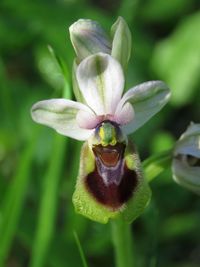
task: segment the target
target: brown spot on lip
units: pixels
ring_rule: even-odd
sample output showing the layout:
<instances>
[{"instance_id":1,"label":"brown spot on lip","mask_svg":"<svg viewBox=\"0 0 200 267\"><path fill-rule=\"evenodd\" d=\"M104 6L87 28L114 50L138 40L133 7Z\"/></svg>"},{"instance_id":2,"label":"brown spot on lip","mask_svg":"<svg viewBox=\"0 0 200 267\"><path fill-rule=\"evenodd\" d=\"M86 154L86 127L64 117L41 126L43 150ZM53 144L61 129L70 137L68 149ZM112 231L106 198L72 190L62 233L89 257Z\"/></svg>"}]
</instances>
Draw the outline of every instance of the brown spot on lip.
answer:
<instances>
[{"instance_id":1,"label":"brown spot on lip","mask_svg":"<svg viewBox=\"0 0 200 267\"><path fill-rule=\"evenodd\" d=\"M115 210L119 208L131 198L135 189L137 185L137 173L133 170L131 170L126 167L124 167L124 174L121 181L119 185L114 184L116 183L109 184L111 185L106 185L96 169L86 177L86 185L88 190L93 196L97 201L104 205L109 207L114 210Z\"/></svg>"},{"instance_id":2,"label":"brown spot on lip","mask_svg":"<svg viewBox=\"0 0 200 267\"><path fill-rule=\"evenodd\" d=\"M117 143L116 145L112 146L111 145L104 147L100 145L93 147L93 151L95 155L95 170L87 175L85 179L86 188L97 201L102 204L114 210L119 208L131 198L136 187L137 187L138 179L136 171L128 169L123 159L124 157L125 145L121 143ZM105 181L105 172L108 178ZM104 174L104 178L102 177Z\"/></svg>"}]
</instances>

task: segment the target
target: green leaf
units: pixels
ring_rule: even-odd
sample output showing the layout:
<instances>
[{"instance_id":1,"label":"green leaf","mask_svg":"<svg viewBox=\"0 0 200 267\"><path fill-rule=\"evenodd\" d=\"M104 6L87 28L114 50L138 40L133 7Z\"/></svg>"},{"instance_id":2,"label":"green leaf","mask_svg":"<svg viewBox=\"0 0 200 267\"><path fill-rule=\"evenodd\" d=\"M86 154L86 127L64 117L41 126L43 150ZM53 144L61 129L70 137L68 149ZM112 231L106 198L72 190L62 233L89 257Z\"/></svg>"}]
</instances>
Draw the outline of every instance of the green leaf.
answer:
<instances>
[{"instance_id":1,"label":"green leaf","mask_svg":"<svg viewBox=\"0 0 200 267\"><path fill-rule=\"evenodd\" d=\"M200 54L200 36L195 30L200 28L200 12L192 15L180 23L174 32L170 37L165 40L160 42L157 46L153 54L152 62L152 66L155 71L159 76L162 79L167 83L172 90L172 104L177 106L184 105L190 103L194 95L195 91L198 87L199 79L200 66L199 62Z\"/></svg>"},{"instance_id":2,"label":"green leaf","mask_svg":"<svg viewBox=\"0 0 200 267\"><path fill-rule=\"evenodd\" d=\"M171 20L182 15L183 14L192 7L193 1L181 0L166 1L154 0L147 0L141 5L140 14L141 18L146 21L155 22L163 22L169 23L169 20Z\"/></svg>"}]
</instances>

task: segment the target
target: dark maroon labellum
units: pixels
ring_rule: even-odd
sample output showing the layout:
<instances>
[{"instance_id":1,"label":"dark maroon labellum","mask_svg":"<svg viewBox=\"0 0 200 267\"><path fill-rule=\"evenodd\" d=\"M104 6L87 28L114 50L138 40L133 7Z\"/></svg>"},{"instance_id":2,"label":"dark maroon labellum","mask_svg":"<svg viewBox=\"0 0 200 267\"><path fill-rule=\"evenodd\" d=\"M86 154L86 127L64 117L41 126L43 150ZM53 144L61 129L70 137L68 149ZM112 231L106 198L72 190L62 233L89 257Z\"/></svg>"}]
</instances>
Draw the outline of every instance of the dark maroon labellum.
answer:
<instances>
[{"instance_id":1,"label":"dark maroon labellum","mask_svg":"<svg viewBox=\"0 0 200 267\"><path fill-rule=\"evenodd\" d=\"M95 170L87 175L85 180L87 189L93 196L98 202L115 210L119 208L132 197L134 191L137 185L137 175L136 171L128 169L125 163L124 158L125 148L125 144L119 143L113 146L110 145L105 147L101 145L97 145L93 147L93 151L95 156Z\"/></svg>"}]
</instances>

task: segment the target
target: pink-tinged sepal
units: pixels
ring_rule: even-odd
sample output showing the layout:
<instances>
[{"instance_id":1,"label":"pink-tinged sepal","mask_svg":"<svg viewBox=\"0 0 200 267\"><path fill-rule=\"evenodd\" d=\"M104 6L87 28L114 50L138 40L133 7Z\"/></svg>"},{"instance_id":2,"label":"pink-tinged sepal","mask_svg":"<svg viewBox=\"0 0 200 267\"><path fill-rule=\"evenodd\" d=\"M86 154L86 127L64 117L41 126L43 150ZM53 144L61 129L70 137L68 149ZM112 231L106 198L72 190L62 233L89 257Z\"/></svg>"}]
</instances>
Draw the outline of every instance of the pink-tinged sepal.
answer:
<instances>
[{"instance_id":1,"label":"pink-tinged sepal","mask_svg":"<svg viewBox=\"0 0 200 267\"><path fill-rule=\"evenodd\" d=\"M126 221L131 222L142 213L150 198L151 194L149 187L142 175L139 157L135 149L134 145L129 142L127 143L117 143L113 145L104 146L100 145L95 145L91 148L86 141L82 149L79 174L74 195L73 196L73 202L77 212L95 221L102 223L107 223L109 219L122 215Z\"/></svg>"}]
</instances>

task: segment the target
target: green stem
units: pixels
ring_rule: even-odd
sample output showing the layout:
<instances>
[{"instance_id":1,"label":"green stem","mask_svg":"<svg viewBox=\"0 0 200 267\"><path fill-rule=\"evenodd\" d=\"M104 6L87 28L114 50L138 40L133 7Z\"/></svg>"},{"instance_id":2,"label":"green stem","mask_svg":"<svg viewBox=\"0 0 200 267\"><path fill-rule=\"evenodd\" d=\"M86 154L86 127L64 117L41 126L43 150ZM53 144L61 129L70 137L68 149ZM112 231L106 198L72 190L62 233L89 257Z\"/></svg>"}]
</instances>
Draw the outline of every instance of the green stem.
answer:
<instances>
[{"instance_id":1,"label":"green stem","mask_svg":"<svg viewBox=\"0 0 200 267\"><path fill-rule=\"evenodd\" d=\"M76 232L77 231L72 232L74 233L74 237L79 251L83 266L84 267L88 267L87 261L86 260L85 255L82 248L79 238Z\"/></svg>"},{"instance_id":2,"label":"green stem","mask_svg":"<svg viewBox=\"0 0 200 267\"><path fill-rule=\"evenodd\" d=\"M135 255L133 247L133 237L131 231L131 224L127 224L122 218L117 218L111 222L112 230L112 239L115 252L115 255L116 267L132 267L136 264L135 263L134 257Z\"/></svg>"},{"instance_id":3,"label":"green stem","mask_svg":"<svg viewBox=\"0 0 200 267\"><path fill-rule=\"evenodd\" d=\"M143 161L142 165L144 173L144 175L148 181L149 182L150 182L164 171L171 166L172 156L172 150L168 150L157 154L150 157L144 161Z\"/></svg>"}]
</instances>

